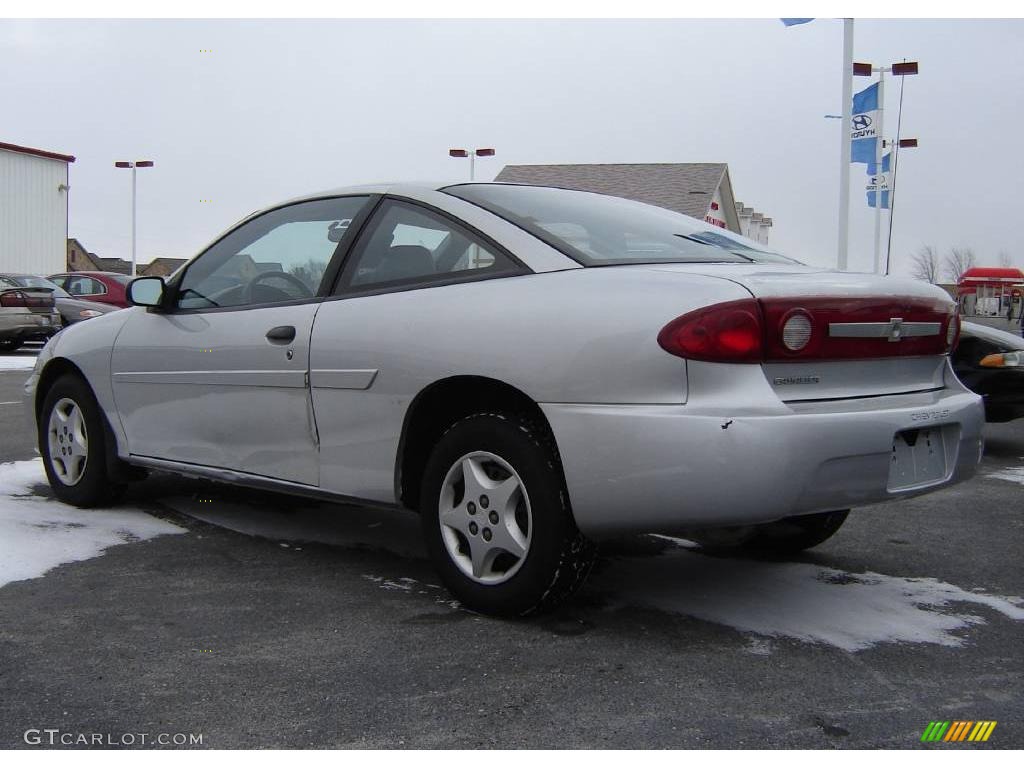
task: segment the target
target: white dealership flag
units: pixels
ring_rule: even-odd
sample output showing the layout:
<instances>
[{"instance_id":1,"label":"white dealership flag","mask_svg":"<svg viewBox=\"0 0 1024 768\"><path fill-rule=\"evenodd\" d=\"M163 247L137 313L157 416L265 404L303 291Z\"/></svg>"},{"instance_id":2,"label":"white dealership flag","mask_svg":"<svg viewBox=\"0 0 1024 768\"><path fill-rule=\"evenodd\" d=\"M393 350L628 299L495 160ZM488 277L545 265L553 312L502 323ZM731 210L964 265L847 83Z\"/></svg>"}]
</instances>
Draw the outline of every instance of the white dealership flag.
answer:
<instances>
[{"instance_id":1,"label":"white dealership flag","mask_svg":"<svg viewBox=\"0 0 1024 768\"><path fill-rule=\"evenodd\" d=\"M877 163L869 163L868 168L868 183L866 187L868 206L872 208L876 207L877 191L881 190L881 208L890 209L890 153L883 156L882 167L882 173L877 173Z\"/></svg>"}]
</instances>

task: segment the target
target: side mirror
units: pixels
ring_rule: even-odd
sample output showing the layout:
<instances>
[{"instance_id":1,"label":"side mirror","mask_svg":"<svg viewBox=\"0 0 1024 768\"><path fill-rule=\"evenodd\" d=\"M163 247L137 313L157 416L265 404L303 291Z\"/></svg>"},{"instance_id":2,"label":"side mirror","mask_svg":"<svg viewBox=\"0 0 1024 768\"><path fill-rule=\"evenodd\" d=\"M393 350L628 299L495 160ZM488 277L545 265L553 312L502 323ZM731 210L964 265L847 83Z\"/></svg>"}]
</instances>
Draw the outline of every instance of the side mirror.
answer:
<instances>
[{"instance_id":1,"label":"side mirror","mask_svg":"<svg viewBox=\"0 0 1024 768\"><path fill-rule=\"evenodd\" d=\"M135 306L152 307L158 308L162 306L163 299L166 286L162 277L150 276L137 278L129 283L126 293L128 301Z\"/></svg>"}]
</instances>

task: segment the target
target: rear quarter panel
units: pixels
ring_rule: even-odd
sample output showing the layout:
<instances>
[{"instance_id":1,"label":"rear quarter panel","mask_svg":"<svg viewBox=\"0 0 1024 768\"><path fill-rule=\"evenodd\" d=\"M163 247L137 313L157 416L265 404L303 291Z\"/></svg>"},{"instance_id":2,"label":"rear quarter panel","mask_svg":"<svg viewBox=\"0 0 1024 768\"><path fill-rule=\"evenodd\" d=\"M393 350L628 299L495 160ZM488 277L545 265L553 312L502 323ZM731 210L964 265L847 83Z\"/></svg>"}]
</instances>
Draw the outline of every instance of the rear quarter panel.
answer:
<instances>
[{"instance_id":1,"label":"rear quarter panel","mask_svg":"<svg viewBox=\"0 0 1024 768\"><path fill-rule=\"evenodd\" d=\"M394 473L401 430L410 403L424 388L447 377L469 375L491 378L513 386L538 403L679 404L686 402L686 362L663 351L655 341L660 328L677 316L710 303L749 297L749 292L734 283L698 275L671 276L636 267L607 267L561 271L328 301L320 308L314 326L311 350L313 399L320 439L323 486L329 490L376 500L394 502Z\"/></svg>"}]
</instances>

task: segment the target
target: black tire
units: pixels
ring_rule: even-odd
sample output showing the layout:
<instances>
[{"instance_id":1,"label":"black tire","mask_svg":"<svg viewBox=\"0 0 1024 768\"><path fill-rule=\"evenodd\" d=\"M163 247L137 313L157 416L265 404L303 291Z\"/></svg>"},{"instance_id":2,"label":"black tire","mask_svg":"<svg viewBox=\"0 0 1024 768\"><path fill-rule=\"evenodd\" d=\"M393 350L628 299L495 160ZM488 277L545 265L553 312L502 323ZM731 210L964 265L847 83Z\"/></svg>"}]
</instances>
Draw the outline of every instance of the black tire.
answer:
<instances>
[{"instance_id":1,"label":"black tire","mask_svg":"<svg viewBox=\"0 0 1024 768\"><path fill-rule=\"evenodd\" d=\"M819 545L836 533L846 520L850 510L841 510L790 517L766 524L722 528L693 532L690 537L710 551L723 553L738 552L760 555L791 555Z\"/></svg>"},{"instance_id":2,"label":"black tire","mask_svg":"<svg viewBox=\"0 0 1024 768\"><path fill-rule=\"evenodd\" d=\"M108 433L102 412L90 387L81 377L71 374L65 374L56 380L47 392L41 409L37 427L38 446L49 482L57 498L66 503L85 508L108 505L117 500L124 488L123 484L111 477L108 471ZM71 400L80 409L87 439L87 450L80 478L73 484L68 484L61 479L52 462L48 436L51 415L57 404L66 399Z\"/></svg>"},{"instance_id":3,"label":"black tire","mask_svg":"<svg viewBox=\"0 0 1024 768\"><path fill-rule=\"evenodd\" d=\"M5 339L0 341L0 352L7 352L17 350L22 344L20 340L16 339Z\"/></svg>"},{"instance_id":4,"label":"black tire","mask_svg":"<svg viewBox=\"0 0 1024 768\"><path fill-rule=\"evenodd\" d=\"M458 421L445 432L433 449L424 472L420 509L427 548L445 586L467 608L482 613L501 616L523 616L548 610L565 601L583 584L593 564L596 551L594 545L580 533L573 518L561 466L553 440L545 427L524 416L507 413L478 413ZM465 455L480 451L490 453L506 462L518 474L532 510L529 547L515 573L499 584L482 583L461 570L446 547L440 521L441 490L450 469Z\"/></svg>"}]
</instances>

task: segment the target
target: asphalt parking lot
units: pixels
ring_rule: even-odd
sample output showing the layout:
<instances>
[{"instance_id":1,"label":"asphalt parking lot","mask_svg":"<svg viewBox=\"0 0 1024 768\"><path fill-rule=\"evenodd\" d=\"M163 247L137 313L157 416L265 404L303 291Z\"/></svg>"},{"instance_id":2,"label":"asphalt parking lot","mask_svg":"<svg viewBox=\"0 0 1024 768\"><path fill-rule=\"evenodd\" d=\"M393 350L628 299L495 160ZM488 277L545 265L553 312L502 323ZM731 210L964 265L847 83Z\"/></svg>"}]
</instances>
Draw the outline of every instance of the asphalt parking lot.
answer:
<instances>
[{"instance_id":1,"label":"asphalt parking lot","mask_svg":"<svg viewBox=\"0 0 1024 768\"><path fill-rule=\"evenodd\" d=\"M55 729L67 734L202 733L205 748L344 747L728 748L732 747L985 749L1024 747L1024 600L1024 421L987 427L987 453L978 477L965 484L919 499L857 510L834 539L794 560L760 561L705 556L677 539L637 537L604 545L598 569L577 599L557 614L521 621L492 620L462 610L439 586L421 548L414 516L304 501L157 475L131 489L122 506L109 512L72 510L52 501L17 403L27 370L0 371L0 462L0 522L8 509L31 534L0 541L0 556L32 573L36 557L74 560L0 587L0 748L24 748L27 729ZM934 720L994 720L999 723L985 744L920 743L921 732Z\"/></svg>"}]
</instances>

